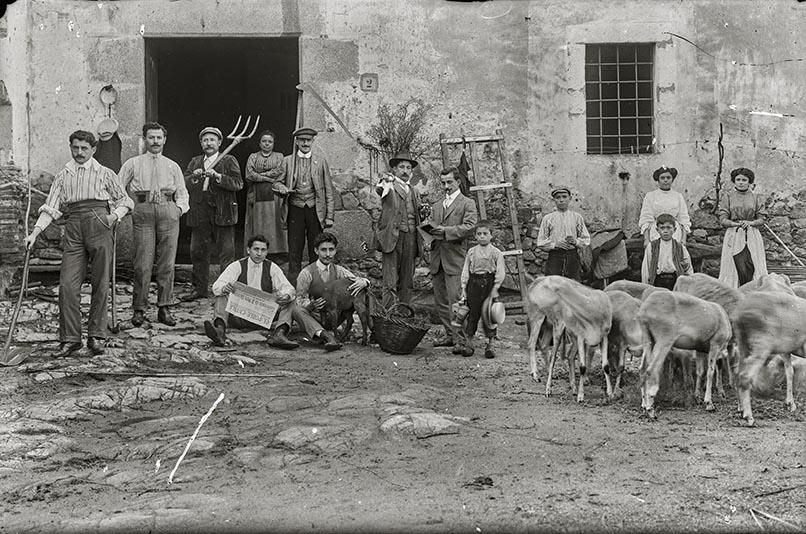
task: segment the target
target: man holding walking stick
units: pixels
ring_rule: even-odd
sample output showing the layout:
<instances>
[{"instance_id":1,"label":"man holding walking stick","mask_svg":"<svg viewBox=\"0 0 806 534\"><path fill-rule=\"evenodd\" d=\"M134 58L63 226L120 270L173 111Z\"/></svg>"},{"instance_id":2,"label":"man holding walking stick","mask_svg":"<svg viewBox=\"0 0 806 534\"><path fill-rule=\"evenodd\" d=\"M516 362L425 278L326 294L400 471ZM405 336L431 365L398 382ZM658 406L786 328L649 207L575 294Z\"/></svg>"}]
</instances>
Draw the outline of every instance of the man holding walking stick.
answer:
<instances>
[{"instance_id":1,"label":"man holding walking stick","mask_svg":"<svg viewBox=\"0 0 806 534\"><path fill-rule=\"evenodd\" d=\"M107 334L109 279L113 226L135 207L132 200L126 195L115 173L92 159L98 142L91 132L77 130L69 136L72 160L56 175L45 203L41 206L36 224L30 235L24 239L26 248L31 248L39 235L52 221L66 217L62 246L63 252L60 279L59 303L60 311L59 336L61 343L54 357L67 357L82 348L81 333L80 289L89 264L92 274L91 280L92 292L88 330L88 346L94 355L103 354Z\"/></svg>"}]
</instances>

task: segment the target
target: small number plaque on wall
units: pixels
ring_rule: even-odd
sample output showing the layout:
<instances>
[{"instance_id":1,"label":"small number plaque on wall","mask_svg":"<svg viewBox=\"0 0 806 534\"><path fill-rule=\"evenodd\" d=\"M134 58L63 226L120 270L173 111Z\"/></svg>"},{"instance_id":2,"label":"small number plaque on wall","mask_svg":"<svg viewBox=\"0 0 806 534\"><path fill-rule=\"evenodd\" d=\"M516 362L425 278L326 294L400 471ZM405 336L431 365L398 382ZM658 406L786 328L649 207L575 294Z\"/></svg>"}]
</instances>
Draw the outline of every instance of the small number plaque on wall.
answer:
<instances>
[{"instance_id":1,"label":"small number plaque on wall","mask_svg":"<svg viewBox=\"0 0 806 534\"><path fill-rule=\"evenodd\" d=\"M366 92L378 92L378 73L366 73L361 75L360 80L360 85L362 90Z\"/></svg>"}]
</instances>

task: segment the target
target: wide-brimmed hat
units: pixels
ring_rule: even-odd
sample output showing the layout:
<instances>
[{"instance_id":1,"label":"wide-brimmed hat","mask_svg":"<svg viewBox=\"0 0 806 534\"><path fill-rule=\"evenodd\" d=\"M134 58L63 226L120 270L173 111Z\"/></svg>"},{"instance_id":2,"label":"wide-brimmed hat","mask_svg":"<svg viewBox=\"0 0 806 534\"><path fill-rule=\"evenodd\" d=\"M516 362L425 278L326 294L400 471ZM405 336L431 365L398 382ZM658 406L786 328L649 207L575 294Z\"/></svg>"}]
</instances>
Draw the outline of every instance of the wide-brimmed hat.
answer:
<instances>
[{"instance_id":1,"label":"wide-brimmed hat","mask_svg":"<svg viewBox=\"0 0 806 534\"><path fill-rule=\"evenodd\" d=\"M118 131L119 125L118 121L111 117L106 117L99 123L97 129L100 140L104 141L108 141Z\"/></svg>"},{"instance_id":2,"label":"wide-brimmed hat","mask_svg":"<svg viewBox=\"0 0 806 534\"><path fill-rule=\"evenodd\" d=\"M318 134L317 130L309 127L301 127L294 130L293 135L294 138L305 136L314 137Z\"/></svg>"},{"instance_id":3,"label":"wide-brimmed hat","mask_svg":"<svg viewBox=\"0 0 806 534\"><path fill-rule=\"evenodd\" d=\"M489 328L494 328L504 322L506 317L506 313L504 304L496 299L489 297L488 296L482 304L482 319L485 325Z\"/></svg>"},{"instance_id":4,"label":"wide-brimmed hat","mask_svg":"<svg viewBox=\"0 0 806 534\"><path fill-rule=\"evenodd\" d=\"M221 130L215 127L207 127L203 128L199 134L199 139L200 141L205 134L211 133L217 136L219 140L223 140L223 136Z\"/></svg>"},{"instance_id":5,"label":"wide-brimmed hat","mask_svg":"<svg viewBox=\"0 0 806 534\"><path fill-rule=\"evenodd\" d=\"M402 161L407 161L411 163L412 169L418 166L418 162L412 158L410 153L407 151L402 151L398 153L393 157L389 160L389 164L390 168L394 168L398 163Z\"/></svg>"}]
</instances>

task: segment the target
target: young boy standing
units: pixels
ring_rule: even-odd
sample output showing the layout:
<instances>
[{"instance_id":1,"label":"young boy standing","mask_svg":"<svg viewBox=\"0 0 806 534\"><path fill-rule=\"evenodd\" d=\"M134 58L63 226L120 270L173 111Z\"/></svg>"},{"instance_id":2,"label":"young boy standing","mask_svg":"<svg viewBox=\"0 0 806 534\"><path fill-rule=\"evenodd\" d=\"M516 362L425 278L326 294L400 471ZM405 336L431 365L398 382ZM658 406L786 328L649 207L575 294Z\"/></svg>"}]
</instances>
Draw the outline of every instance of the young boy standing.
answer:
<instances>
[{"instance_id":1,"label":"young boy standing","mask_svg":"<svg viewBox=\"0 0 806 534\"><path fill-rule=\"evenodd\" d=\"M585 225L582 215L568 208L571 197L570 187L562 186L557 186L550 192L557 210L543 217L538 234L537 247L548 252L548 258L544 270L544 275L560 275L579 281L581 277L581 266L578 248L590 245L590 235Z\"/></svg>"},{"instance_id":2,"label":"young boy standing","mask_svg":"<svg viewBox=\"0 0 806 534\"><path fill-rule=\"evenodd\" d=\"M660 238L653 240L646 248L642 265L642 279L648 284L672 290L678 277L683 274L693 274L693 270L690 255L685 246L673 238L676 227L676 222L673 216L669 214L661 214L656 219L656 225Z\"/></svg>"},{"instance_id":3,"label":"young boy standing","mask_svg":"<svg viewBox=\"0 0 806 534\"><path fill-rule=\"evenodd\" d=\"M494 299L498 297L498 291L505 278L505 264L502 252L496 247L491 244L492 236L492 226L490 221L482 220L476 225L475 234L477 245L469 249L466 255L460 281L461 285L461 294L460 303L465 303L469 308L469 312L465 320L463 342L454 348L453 353L465 356L472 356L474 352L473 341L482 312L482 306L486 298ZM497 328L489 326L483 322L483 328L488 340L485 352L485 358L494 358L495 354L492 348L492 342L496 336Z\"/></svg>"}]
</instances>

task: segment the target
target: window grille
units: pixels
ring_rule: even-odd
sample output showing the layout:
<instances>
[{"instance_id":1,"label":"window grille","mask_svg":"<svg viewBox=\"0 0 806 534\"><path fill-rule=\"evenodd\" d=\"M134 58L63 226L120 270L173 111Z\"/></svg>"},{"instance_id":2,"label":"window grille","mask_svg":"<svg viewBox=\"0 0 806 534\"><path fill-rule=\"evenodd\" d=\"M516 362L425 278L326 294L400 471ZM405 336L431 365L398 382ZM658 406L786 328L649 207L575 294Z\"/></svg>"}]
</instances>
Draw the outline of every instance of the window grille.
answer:
<instances>
[{"instance_id":1,"label":"window grille","mask_svg":"<svg viewBox=\"0 0 806 534\"><path fill-rule=\"evenodd\" d=\"M653 85L654 43L631 44L586 44L585 75L587 154L644 154L653 152Z\"/></svg>"}]
</instances>

